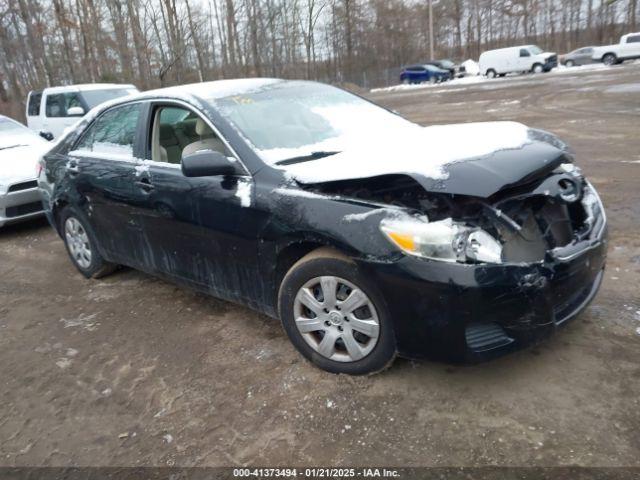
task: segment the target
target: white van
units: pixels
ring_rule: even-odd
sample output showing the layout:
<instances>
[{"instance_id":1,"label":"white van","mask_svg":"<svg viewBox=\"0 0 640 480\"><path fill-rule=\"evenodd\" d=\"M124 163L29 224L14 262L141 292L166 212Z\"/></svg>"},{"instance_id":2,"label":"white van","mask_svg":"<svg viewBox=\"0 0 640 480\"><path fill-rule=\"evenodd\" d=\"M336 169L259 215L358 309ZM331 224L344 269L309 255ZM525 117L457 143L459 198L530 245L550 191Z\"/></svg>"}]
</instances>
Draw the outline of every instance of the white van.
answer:
<instances>
[{"instance_id":1,"label":"white van","mask_svg":"<svg viewBox=\"0 0 640 480\"><path fill-rule=\"evenodd\" d=\"M481 54L479 59L480 73L485 75L491 79L499 75L503 76L508 73L530 72L539 73L548 71L557 66L557 56L555 52L545 52L536 45L525 45L527 46L511 47L486 51Z\"/></svg>"},{"instance_id":2,"label":"white van","mask_svg":"<svg viewBox=\"0 0 640 480\"><path fill-rule=\"evenodd\" d=\"M75 85L45 88L41 91L31 91L28 96L26 112L27 126L49 140L57 137L62 134L65 129L75 123L87 112L94 107L109 100L136 93L138 89L133 85L113 84L85 84L81 85Z\"/></svg>"}]
</instances>

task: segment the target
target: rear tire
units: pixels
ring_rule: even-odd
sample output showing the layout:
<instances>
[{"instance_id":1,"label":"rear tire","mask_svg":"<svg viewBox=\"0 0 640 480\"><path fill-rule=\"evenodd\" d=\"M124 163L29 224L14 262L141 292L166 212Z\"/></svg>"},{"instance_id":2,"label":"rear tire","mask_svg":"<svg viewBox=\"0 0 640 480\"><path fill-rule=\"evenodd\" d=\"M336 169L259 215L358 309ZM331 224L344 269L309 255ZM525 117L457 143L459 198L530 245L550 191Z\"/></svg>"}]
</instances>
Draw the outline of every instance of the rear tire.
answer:
<instances>
[{"instance_id":1,"label":"rear tire","mask_svg":"<svg viewBox=\"0 0 640 480\"><path fill-rule=\"evenodd\" d=\"M602 58L604 64L609 66L614 65L618 63L618 60L615 54L611 53L608 53L603 56L603 60Z\"/></svg>"},{"instance_id":2,"label":"rear tire","mask_svg":"<svg viewBox=\"0 0 640 480\"><path fill-rule=\"evenodd\" d=\"M59 215L59 230L61 234L71 261L81 274L87 278L100 278L109 274L117 269L117 265L105 261L99 252L97 246L97 240L89 224L84 217L71 207L65 207Z\"/></svg>"},{"instance_id":3,"label":"rear tire","mask_svg":"<svg viewBox=\"0 0 640 480\"><path fill-rule=\"evenodd\" d=\"M488 69L486 72L486 76L491 79L495 78L497 76L497 72L493 69Z\"/></svg>"},{"instance_id":4,"label":"rear tire","mask_svg":"<svg viewBox=\"0 0 640 480\"><path fill-rule=\"evenodd\" d=\"M391 365L396 355L396 343L390 316L383 298L374 283L361 272L353 261L336 251L328 248L321 248L308 254L291 267L281 283L278 300L280 317L284 328L291 342L304 357L318 367L328 372L355 375L372 374L383 370Z\"/></svg>"}]
</instances>

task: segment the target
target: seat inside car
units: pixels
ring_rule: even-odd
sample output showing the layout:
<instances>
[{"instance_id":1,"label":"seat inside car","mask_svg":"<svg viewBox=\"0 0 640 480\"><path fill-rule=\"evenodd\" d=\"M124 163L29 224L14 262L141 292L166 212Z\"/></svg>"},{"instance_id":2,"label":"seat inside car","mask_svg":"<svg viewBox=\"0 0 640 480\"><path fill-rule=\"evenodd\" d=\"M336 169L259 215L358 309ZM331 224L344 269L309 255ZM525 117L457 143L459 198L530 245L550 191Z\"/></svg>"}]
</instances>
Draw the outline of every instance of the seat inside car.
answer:
<instances>
[{"instance_id":1,"label":"seat inside car","mask_svg":"<svg viewBox=\"0 0 640 480\"><path fill-rule=\"evenodd\" d=\"M183 156L202 150L208 149L218 151L226 155L227 153L223 143L205 121L196 114L185 109L174 107L164 107L158 109L155 114L152 134L151 151L153 161L175 164L179 164Z\"/></svg>"},{"instance_id":2,"label":"seat inside car","mask_svg":"<svg viewBox=\"0 0 640 480\"><path fill-rule=\"evenodd\" d=\"M161 157L160 161L177 164L180 163L182 148L178 138L172 126L168 124L161 124L159 133L160 139L160 147Z\"/></svg>"},{"instance_id":3,"label":"seat inside car","mask_svg":"<svg viewBox=\"0 0 640 480\"><path fill-rule=\"evenodd\" d=\"M210 127L200 118L198 118L195 123L195 132L199 139L185 146L182 152L182 157L201 150L213 150L225 154L225 147L222 141L218 138Z\"/></svg>"}]
</instances>

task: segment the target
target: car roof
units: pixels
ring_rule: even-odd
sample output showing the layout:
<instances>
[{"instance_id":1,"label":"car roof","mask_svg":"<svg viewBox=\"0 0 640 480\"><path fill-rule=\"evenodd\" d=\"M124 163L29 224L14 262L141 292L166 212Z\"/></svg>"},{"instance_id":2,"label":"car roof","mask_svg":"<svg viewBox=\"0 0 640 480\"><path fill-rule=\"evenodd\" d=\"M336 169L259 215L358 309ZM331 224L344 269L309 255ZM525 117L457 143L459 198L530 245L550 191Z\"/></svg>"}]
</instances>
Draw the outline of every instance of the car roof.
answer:
<instances>
[{"instance_id":1,"label":"car roof","mask_svg":"<svg viewBox=\"0 0 640 480\"><path fill-rule=\"evenodd\" d=\"M64 86L48 87L43 90L47 93L59 93L70 92L89 91L93 90L116 89L129 89L138 88L131 84L100 83L92 83L90 84L77 84Z\"/></svg>"},{"instance_id":2,"label":"car roof","mask_svg":"<svg viewBox=\"0 0 640 480\"><path fill-rule=\"evenodd\" d=\"M189 84L156 89L135 93L105 102L95 107L85 115L84 119L90 121L107 109L122 104L144 100L164 99L179 100L186 102L193 106L202 110L202 100L209 100L232 96L241 95L260 90L266 86L289 83L315 83L310 81L300 80L286 80L271 78L245 78L241 79L229 79Z\"/></svg>"},{"instance_id":3,"label":"car roof","mask_svg":"<svg viewBox=\"0 0 640 480\"><path fill-rule=\"evenodd\" d=\"M511 50L518 50L524 48L537 47L537 45L531 44L527 45L523 45L517 46L507 47L496 49L489 50L482 52L481 56L485 54L491 53L494 52L499 52Z\"/></svg>"},{"instance_id":4,"label":"car roof","mask_svg":"<svg viewBox=\"0 0 640 480\"><path fill-rule=\"evenodd\" d=\"M141 93L140 96L174 96L181 97L187 95L197 98L215 99L229 96L246 94L266 86L281 83L287 83L290 81L272 78L242 78L240 79L229 79L206 82L196 83L151 90Z\"/></svg>"}]
</instances>

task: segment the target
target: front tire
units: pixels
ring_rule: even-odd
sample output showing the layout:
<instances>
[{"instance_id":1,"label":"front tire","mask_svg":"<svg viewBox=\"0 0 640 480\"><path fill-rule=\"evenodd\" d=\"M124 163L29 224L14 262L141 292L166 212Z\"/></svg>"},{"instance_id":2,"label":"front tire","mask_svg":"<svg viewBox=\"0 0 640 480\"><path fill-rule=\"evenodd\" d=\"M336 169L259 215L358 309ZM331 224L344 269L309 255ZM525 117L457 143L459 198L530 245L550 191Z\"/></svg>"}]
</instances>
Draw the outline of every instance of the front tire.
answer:
<instances>
[{"instance_id":1,"label":"front tire","mask_svg":"<svg viewBox=\"0 0 640 480\"><path fill-rule=\"evenodd\" d=\"M60 214L59 219L60 231L70 258L72 262L81 274L87 278L99 278L112 272L118 267L104 260L98 250L96 238L91 228L86 220L72 208L66 207Z\"/></svg>"},{"instance_id":2,"label":"front tire","mask_svg":"<svg viewBox=\"0 0 640 480\"><path fill-rule=\"evenodd\" d=\"M542 64L537 63L535 64L534 64L532 68L532 72L538 74L543 72L544 70L544 68Z\"/></svg>"},{"instance_id":3,"label":"front tire","mask_svg":"<svg viewBox=\"0 0 640 480\"><path fill-rule=\"evenodd\" d=\"M568 60L567 62L566 60L565 66L569 68L573 67L575 64L572 60Z\"/></svg>"},{"instance_id":4,"label":"front tire","mask_svg":"<svg viewBox=\"0 0 640 480\"><path fill-rule=\"evenodd\" d=\"M490 69L486 71L486 76L491 79L495 78L497 76L497 72L493 69Z\"/></svg>"},{"instance_id":5,"label":"front tire","mask_svg":"<svg viewBox=\"0 0 640 480\"><path fill-rule=\"evenodd\" d=\"M328 372L356 375L373 374L390 366L396 356L396 344L390 317L383 298L375 286L357 267L353 261L336 251L326 248L321 248L305 256L294 265L284 277L279 294L279 309L281 321L289 338L298 351L313 364Z\"/></svg>"}]
</instances>

